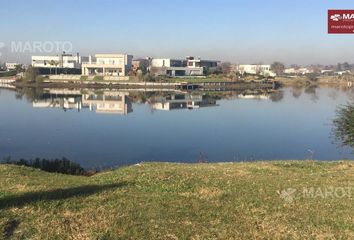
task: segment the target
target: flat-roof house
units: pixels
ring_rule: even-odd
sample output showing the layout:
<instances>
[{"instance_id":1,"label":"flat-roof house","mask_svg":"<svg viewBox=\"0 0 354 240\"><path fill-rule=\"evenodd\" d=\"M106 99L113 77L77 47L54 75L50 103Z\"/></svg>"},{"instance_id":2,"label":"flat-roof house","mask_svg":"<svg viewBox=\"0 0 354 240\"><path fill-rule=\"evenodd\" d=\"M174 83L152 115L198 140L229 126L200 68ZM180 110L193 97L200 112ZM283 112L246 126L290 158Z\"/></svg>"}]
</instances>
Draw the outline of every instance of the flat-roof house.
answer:
<instances>
[{"instance_id":1,"label":"flat-roof house","mask_svg":"<svg viewBox=\"0 0 354 240\"><path fill-rule=\"evenodd\" d=\"M79 55L79 53L75 54L77 55L68 54L62 53L64 54L53 56L32 56L32 67L41 68L52 68L56 67L60 68L79 69L81 68L81 65L83 61L88 61L88 57L84 57Z\"/></svg>"},{"instance_id":2,"label":"flat-roof house","mask_svg":"<svg viewBox=\"0 0 354 240\"><path fill-rule=\"evenodd\" d=\"M90 56L89 62L84 62L82 65L82 75L86 75L111 76L126 76L131 68L133 56L126 54L95 54L95 62Z\"/></svg>"},{"instance_id":3,"label":"flat-roof house","mask_svg":"<svg viewBox=\"0 0 354 240\"><path fill-rule=\"evenodd\" d=\"M215 66L216 67L218 63L217 61L204 60L198 59L194 59L194 57L186 57L188 58L183 60L179 59L163 58L155 58L151 60L151 64L150 69L154 69L156 75L179 76L199 76L204 74L205 70Z\"/></svg>"},{"instance_id":4,"label":"flat-roof house","mask_svg":"<svg viewBox=\"0 0 354 240\"><path fill-rule=\"evenodd\" d=\"M266 76L276 76L276 75L272 70L271 72L271 67L270 65L258 64L239 64L232 68L242 74L246 73L249 74L258 74Z\"/></svg>"},{"instance_id":5,"label":"flat-roof house","mask_svg":"<svg viewBox=\"0 0 354 240\"><path fill-rule=\"evenodd\" d=\"M6 70L9 71L15 70L17 65L20 65L18 63L6 62L5 65Z\"/></svg>"}]
</instances>

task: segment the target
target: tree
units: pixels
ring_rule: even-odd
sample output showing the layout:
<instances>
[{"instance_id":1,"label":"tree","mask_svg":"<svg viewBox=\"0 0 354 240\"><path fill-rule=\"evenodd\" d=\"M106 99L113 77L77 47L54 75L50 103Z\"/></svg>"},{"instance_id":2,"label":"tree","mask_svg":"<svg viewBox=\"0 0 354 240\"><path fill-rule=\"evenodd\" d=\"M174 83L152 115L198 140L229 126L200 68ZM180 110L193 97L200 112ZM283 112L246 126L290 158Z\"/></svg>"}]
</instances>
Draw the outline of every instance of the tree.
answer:
<instances>
[{"instance_id":1,"label":"tree","mask_svg":"<svg viewBox=\"0 0 354 240\"><path fill-rule=\"evenodd\" d=\"M353 123L354 117L354 107L353 103L349 103L349 104L341 106L338 107L336 111L336 116L334 120L333 121L333 133L335 140L339 143L344 146L347 146L354 147L354 127Z\"/></svg>"},{"instance_id":2,"label":"tree","mask_svg":"<svg viewBox=\"0 0 354 240\"><path fill-rule=\"evenodd\" d=\"M23 72L23 65L22 64L18 64L15 66L15 70L17 74L18 73Z\"/></svg>"},{"instance_id":3,"label":"tree","mask_svg":"<svg viewBox=\"0 0 354 240\"><path fill-rule=\"evenodd\" d=\"M277 74L277 75L281 75L284 72L285 66L283 63L279 62L273 62L275 63L271 64L271 70Z\"/></svg>"},{"instance_id":4,"label":"tree","mask_svg":"<svg viewBox=\"0 0 354 240\"><path fill-rule=\"evenodd\" d=\"M39 71L38 69L31 66L26 70L24 77L24 80L27 81L32 82L30 81L34 81L36 80L38 75L39 75Z\"/></svg>"},{"instance_id":5,"label":"tree","mask_svg":"<svg viewBox=\"0 0 354 240\"><path fill-rule=\"evenodd\" d=\"M224 62L220 64L221 70L223 74L229 74L231 71L231 63L229 62Z\"/></svg>"},{"instance_id":6,"label":"tree","mask_svg":"<svg viewBox=\"0 0 354 240\"><path fill-rule=\"evenodd\" d=\"M143 71L139 69L139 71L138 69L136 75L138 80L141 81L143 80L144 76Z\"/></svg>"}]
</instances>

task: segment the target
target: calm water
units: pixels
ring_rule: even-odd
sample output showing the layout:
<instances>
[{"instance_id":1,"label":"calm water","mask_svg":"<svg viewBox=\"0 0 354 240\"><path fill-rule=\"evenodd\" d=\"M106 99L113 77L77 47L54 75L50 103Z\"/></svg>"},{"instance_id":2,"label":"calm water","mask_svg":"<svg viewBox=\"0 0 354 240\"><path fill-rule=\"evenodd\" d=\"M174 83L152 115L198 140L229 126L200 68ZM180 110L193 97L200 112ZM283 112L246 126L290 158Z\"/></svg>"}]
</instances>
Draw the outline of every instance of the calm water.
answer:
<instances>
[{"instance_id":1,"label":"calm water","mask_svg":"<svg viewBox=\"0 0 354 240\"><path fill-rule=\"evenodd\" d=\"M37 157L50 158L59 158L64 157L77 162L86 167L95 167L102 168L145 161L163 161L196 162L200 159L210 161L230 161L284 159L307 159L312 157L320 160L353 159L352 149L338 147L331 137L332 120L335 115L336 106L343 104L351 99L352 92L327 88L305 89L289 89L272 94L255 95L251 93L240 95L236 93L216 97L204 94L140 93L105 91L91 92L87 90L72 91L54 90L45 90L35 97L32 92L21 98L14 90L0 89L0 159L10 156L14 159L23 158L29 159Z\"/></svg>"}]
</instances>

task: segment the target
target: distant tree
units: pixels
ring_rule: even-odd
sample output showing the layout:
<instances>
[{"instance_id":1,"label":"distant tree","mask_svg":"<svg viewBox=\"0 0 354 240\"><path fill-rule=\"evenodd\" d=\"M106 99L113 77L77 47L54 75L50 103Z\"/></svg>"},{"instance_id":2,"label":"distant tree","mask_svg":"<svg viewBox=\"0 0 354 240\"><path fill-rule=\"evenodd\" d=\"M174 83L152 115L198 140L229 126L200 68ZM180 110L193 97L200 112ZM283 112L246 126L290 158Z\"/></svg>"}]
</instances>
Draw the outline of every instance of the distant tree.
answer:
<instances>
[{"instance_id":1,"label":"distant tree","mask_svg":"<svg viewBox=\"0 0 354 240\"><path fill-rule=\"evenodd\" d=\"M15 69L16 73L20 73L24 71L23 66L22 64L17 64L15 67Z\"/></svg>"},{"instance_id":2,"label":"distant tree","mask_svg":"<svg viewBox=\"0 0 354 240\"><path fill-rule=\"evenodd\" d=\"M229 74L231 71L231 63L229 62L224 62L220 64L221 70L223 74Z\"/></svg>"},{"instance_id":3,"label":"distant tree","mask_svg":"<svg viewBox=\"0 0 354 240\"><path fill-rule=\"evenodd\" d=\"M273 62L275 63L271 64L271 70L277 74L277 75L281 75L284 72L285 66L283 63L279 62Z\"/></svg>"},{"instance_id":4,"label":"distant tree","mask_svg":"<svg viewBox=\"0 0 354 240\"><path fill-rule=\"evenodd\" d=\"M139 69L140 70L137 70L136 76L139 81L142 81L144 77L143 71Z\"/></svg>"},{"instance_id":5,"label":"distant tree","mask_svg":"<svg viewBox=\"0 0 354 240\"><path fill-rule=\"evenodd\" d=\"M154 76L155 75L153 75L150 73L146 73L143 78L144 82L155 82L156 80Z\"/></svg>"},{"instance_id":6,"label":"distant tree","mask_svg":"<svg viewBox=\"0 0 354 240\"><path fill-rule=\"evenodd\" d=\"M36 68L30 66L26 71L24 76L24 80L28 82L33 81L35 81L36 80L38 75L39 75L39 70Z\"/></svg>"}]
</instances>

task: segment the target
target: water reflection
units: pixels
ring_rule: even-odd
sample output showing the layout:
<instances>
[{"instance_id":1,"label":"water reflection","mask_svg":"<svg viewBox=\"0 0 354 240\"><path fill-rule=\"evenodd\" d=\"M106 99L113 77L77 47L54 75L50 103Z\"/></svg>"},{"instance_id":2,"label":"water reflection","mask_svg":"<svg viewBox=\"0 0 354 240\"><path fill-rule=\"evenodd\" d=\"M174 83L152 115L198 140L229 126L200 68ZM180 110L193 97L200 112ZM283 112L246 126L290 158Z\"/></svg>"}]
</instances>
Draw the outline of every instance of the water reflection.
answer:
<instances>
[{"instance_id":1,"label":"water reflection","mask_svg":"<svg viewBox=\"0 0 354 240\"><path fill-rule=\"evenodd\" d=\"M163 161L194 162L207 160L208 162L280 159L308 159L331 160L352 158L352 150L347 147L338 147L331 138L332 122L336 115L336 109L339 105L347 103L354 95L353 89L337 88L312 87L308 89L295 87L276 90L256 90L214 92L180 91L131 91L108 89L34 89L0 90L0 159L9 156L15 159L24 158L58 158L65 157L77 162L86 167L106 167L137 163L143 161ZM350 118L345 124L351 124L354 120Z\"/></svg>"},{"instance_id":2,"label":"water reflection","mask_svg":"<svg viewBox=\"0 0 354 240\"><path fill-rule=\"evenodd\" d=\"M132 104L129 98L129 93L113 92L104 92L101 94L94 94L96 93L84 94L82 96L82 104L84 107L88 107L90 111L96 111L96 113L100 113L119 114L127 115L129 113L133 112Z\"/></svg>"},{"instance_id":3,"label":"water reflection","mask_svg":"<svg viewBox=\"0 0 354 240\"><path fill-rule=\"evenodd\" d=\"M79 90L63 89L28 89L17 92L18 98L25 96L31 101L34 108L59 108L65 111L70 110L76 110L79 112L83 110L93 111L99 114L102 113L126 115L133 112L133 108L132 103L145 103L149 104L152 110L158 110L169 111L179 109L187 109L191 110L206 107L218 107L217 100L226 99L246 99L265 100L280 101L284 95L282 91L266 90L249 90L234 92L155 92L126 92L115 90L95 90L83 89Z\"/></svg>"},{"instance_id":4,"label":"water reflection","mask_svg":"<svg viewBox=\"0 0 354 240\"><path fill-rule=\"evenodd\" d=\"M165 96L156 96L150 99L150 102L152 109L159 110L163 110L168 111L178 109L197 109L201 107L204 107L217 106L216 101L216 100L207 95L197 94L192 94L186 93L188 94L172 94Z\"/></svg>"}]
</instances>

